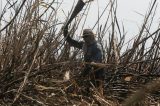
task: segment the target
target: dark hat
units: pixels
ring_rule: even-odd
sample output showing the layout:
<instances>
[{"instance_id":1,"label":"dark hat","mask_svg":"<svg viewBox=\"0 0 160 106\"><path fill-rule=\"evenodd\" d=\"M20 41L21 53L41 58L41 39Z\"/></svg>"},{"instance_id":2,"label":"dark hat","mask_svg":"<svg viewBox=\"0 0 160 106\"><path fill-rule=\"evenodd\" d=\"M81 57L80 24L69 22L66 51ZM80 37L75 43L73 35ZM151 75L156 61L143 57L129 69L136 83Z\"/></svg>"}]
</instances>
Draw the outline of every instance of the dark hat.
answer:
<instances>
[{"instance_id":1,"label":"dark hat","mask_svg":"<svg viewBox=\"0 0 160 106\"><path fill-rule=\"evenodd\" d=\"M85 29L84 28L82 37L87 36L94 37L95 35L91 29Z\"/></svg>"}]
</instances>

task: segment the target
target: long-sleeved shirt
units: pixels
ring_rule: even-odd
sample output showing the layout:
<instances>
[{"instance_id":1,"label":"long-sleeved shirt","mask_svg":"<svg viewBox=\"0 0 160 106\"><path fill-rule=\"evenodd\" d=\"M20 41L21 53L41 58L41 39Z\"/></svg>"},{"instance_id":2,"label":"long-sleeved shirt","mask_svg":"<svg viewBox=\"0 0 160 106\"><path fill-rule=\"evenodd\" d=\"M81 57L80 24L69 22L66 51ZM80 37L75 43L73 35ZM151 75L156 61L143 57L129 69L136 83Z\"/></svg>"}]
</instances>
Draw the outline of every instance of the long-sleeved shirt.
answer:
<instances>
[{"instance_id":1,"label":"long-sleeved shirt","mask_svg":"<svg viewBox=\"0 0 160 106\"><path fill-rule=\"evenodd\" d=\"M82 49L84 54L84 61L87 62L98 62L98 63L102 62L103 56L102 48L100 44L95 41L92 43L88 45L84 42L83 41L79 42L75 40L71 39L73 38L67 37L67 41L70 45L75 47L79 49Z\"/></svg>"}]
</instances>

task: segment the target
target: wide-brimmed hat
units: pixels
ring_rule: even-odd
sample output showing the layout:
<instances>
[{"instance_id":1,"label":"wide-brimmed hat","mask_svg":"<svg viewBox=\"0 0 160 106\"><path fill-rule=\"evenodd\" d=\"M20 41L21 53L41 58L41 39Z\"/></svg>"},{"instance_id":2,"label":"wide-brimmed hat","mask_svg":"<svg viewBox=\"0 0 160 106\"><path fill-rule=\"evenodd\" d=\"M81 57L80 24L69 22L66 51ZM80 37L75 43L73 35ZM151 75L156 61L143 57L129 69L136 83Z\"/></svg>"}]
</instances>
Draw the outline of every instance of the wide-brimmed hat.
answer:
<instances>
[{"instance_id":1,"label":"wide-brimmed hat","mask_svg":"<svg viewBox=\"0 0 160 106\"><path fill-rule=\"evenodd\" d=\"M85 29L84 28L82 37L89 36L95 37L93 36L97 35L90 29Z\"/></svg>"}]
</instances>

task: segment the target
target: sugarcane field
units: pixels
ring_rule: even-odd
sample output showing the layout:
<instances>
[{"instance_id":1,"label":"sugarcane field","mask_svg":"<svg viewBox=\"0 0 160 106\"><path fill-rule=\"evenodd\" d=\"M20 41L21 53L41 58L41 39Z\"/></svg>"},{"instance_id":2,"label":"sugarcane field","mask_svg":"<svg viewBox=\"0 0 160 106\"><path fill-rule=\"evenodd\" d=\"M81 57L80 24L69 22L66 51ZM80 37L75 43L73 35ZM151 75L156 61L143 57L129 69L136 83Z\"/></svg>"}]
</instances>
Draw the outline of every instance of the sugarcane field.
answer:
<instances>
[{"instance_id":1,"label":"sugarcane field","mask_svg":"<svg viewBox=\"0 0 160 106\"><path fill-rule=\"evenodd\" d=\"M143 11L133 10L135 15L135 20L139 18L140 21L129 21L124 15L120 13L120 3L125 0L0 0L0 11L0 106L160 106L160 15L159 15L160 0L147 0L149 1L148 5L141 4L141 7L145 6L147 8ZM120 18L120 16L126 18L124 23ZM127 11L127 4L121 3L125 5L123 8ZM135 25L134 27L128 24L130 22ZM131 18L134 19L132 16L127 16ZM123 12L127 14L131 12Z\"/></svg>"}]
</instances>

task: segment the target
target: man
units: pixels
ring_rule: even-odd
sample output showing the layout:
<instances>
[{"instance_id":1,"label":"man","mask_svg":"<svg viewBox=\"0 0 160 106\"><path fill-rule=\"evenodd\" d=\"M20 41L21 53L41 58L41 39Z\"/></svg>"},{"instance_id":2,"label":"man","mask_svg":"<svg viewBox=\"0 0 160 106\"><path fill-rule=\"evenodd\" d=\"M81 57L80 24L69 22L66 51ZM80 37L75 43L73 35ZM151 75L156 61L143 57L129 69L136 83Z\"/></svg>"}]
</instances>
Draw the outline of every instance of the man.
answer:
<instances>
[{"instance_id":1,"label":"man","mask_svg":"<svg viewBox=\"0 0 160 106\"><path fill-rule=\"evenodd\" d=\"M82 41L80 42L73 39L68 35L68 27L67 27L65 28L64 29L64 33L63 31L64 36L66 39L66 40L70 45L83 50L84 58L84 62L90 63L93 62L97 63L101 63L103 59L103 55L102 48L97 42L95 39L95 35L92 31L91 29L84 29L83 32L83 36L82 36L84 41ZM104 74L104 70L102 69L98 69L98 67L87 64L86 63L84 71L82 72L82 76L85 77L85 76L89 76L91 77L91 81L95 87L99 89L101 94L103 95L103 86Z\"/></svg>"}]
</instances>

